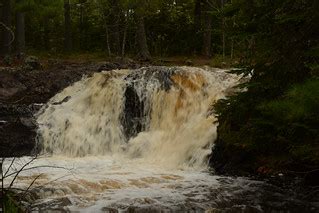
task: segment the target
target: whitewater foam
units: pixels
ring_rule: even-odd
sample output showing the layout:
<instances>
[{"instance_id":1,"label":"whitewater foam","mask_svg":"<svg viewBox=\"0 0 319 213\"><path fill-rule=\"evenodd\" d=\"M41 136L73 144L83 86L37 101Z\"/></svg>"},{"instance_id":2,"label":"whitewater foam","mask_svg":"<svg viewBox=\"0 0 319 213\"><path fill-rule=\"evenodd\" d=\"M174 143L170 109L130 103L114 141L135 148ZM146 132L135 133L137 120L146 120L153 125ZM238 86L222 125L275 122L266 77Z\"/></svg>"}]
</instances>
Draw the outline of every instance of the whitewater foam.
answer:
<instances>
[{"instance_id":1,"label":"whitewater foam","mask_svg":"<svg viewBox=\"0 0 319 213\"><path fill-rule=\"evenodd\" d=\"M175 168L204 168L207 164L207 157L210 153L214 141L216 137L216 119L210 111L212 104L225 95L225 91L236 84L239 80L239 76L228 74L223 70L208 71L198 68L181 67L177 68L151 67L133 71L125 70L97 73L93 77L84 79L67 88L50 100L47 106L39 113L37 121L40 125L38 133L41 137L45 153L72 157L95 156L110 156L124 160L132 160L136 159L143 160L148 163ZM139 111L140 116L136 116L132 119L137 119L142 128L129 138L125 134L123 117L130 113L125 108L129 101L137 101L131 99L125 93L129 87L138 97L141 109L132 109ZM53 104L59 102L69 96L67 101L60 104ZM125 128L134 128L130 126Z\"/></svg>"},{"instance_id":2,"label":"whitewater foam","mask_svg":"<svg viewBox=\"0 0 319 213\"><path fill-rule=\"evenodd\" d=\"M247 188L248 182L242 179L235 180L211 175L207 165L214 141L217 135L216 130L217 125L215 116L211 111L212 105L219 99L225 96L229 89L238 83L240 77L228 73L224 70L183 67L168 68L164 67L151 67L137 70L122 70L97 73L74 84L53 97L37 114L39 143L43 149L43 154L47 157L42 157L31 163L27 168L34 167L34 169L22 172L15 184L19 188L26 188L37 178L32 188L37 198L29 197L33 211L60 210L91 212L106 211L110 208L126 210L130 207L146 208L157 207L162 210L168 209L172 210L193 209L205 210L216 206L219 201L227 198L230 189L233 193L242 191L243 187ZM226 189L221 189L220 178L229 183ZM18 164L23 165L29 158L21 158ZM4 165L8 168L10 160Z\"/></svg>"}]
</instances>

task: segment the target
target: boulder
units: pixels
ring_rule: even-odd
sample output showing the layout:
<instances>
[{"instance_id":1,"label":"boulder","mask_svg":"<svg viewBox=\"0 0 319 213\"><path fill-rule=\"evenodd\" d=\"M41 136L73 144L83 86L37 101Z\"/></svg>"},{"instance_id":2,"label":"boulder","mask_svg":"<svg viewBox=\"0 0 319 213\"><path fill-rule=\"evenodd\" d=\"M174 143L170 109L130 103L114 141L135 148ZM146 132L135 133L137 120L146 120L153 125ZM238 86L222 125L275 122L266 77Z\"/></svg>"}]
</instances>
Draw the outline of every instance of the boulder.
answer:
<instances>
[{"instance_id":1,"label":"boulder","mask_svg":"<svg viewBox=\"0 0 319 213\"><path fill-rule=\"evenodd\" d=\"M193 66L194 64L192 60L188 59L185 61L185 64L188 66Z\"/></svg>"},{"instance_id":2,"label":"boulder","mask_svg":"<svg viewBox=\"0 0 319 213\"><path fill-rule=\"evenodd\" d=\"M26 86L20 82L14 74L9 70L5 70L1 72L0 73L0 100L6 100L21 92L26 90Z\"/></svg>"},{"instance_id":3,"label":"boulder","mask_svg":"<svg viewBox=\"0 0 319 213\"><path fill-rule=\"evenodd\" d=\"M305 184L311 186L319 186L319 169L318 169L311 171L306 174L305 179Z\"/></svg>"},{"instance_id":4,"label":"boulder","mask_svg":"<svg viewBox=\"0 0 319 213\"><path fill-rule=\"evenodd\" d=\"M2 139L0 142L0 157L17 157L30 154L35 151L36 141L36 135L37 125L33 115L41 106L33 105L17 105L9 104L11 105L0 104L0 138Z\"/></svg>"},{"instance_id":5,"label":"boulder","mask_svg":"<svg viewBox=\"0 0 319 213\"><path fill-rule=\"evenodd\" d=\"M104 71L109 71L119 69L121 68L120 64L117 63L105 62L103 63L102 63L98 69L99 72Z\"/></svg>"},{"instance_id":6,"label":"boulder","mask_svg":"<svg viewBox=\"0 0 319 213\"><path fill-rule=\"evenodd\" d=\"M42 67L40 62L38 58L34 56L29 56L25 58L24 64L24 68L28 70L37 70L42 68L40 67Z\"/></svg>"}]
</instances>

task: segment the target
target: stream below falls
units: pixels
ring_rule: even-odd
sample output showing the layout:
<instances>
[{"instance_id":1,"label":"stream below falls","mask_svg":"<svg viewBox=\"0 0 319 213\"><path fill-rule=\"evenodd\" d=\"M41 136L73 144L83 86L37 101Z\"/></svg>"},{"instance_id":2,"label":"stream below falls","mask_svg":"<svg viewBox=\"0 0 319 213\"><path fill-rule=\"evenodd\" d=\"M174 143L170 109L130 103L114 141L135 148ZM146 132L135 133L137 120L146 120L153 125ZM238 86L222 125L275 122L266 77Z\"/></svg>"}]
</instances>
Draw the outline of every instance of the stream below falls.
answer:
<instances>
[{"instance_id":1,"label":"stream below falls","mask_svg":"<svg viewBox=\"0 0 319 213\"><path fill-rule=\"evenodd\" d=\"M242 80L240 76L229 74L224 70L208 68L174 67L149 67L136 70L120 70L97 73L70 86L52 98L36 115L38 126L38 147L43 152L34 160L30 157L15 159L6 159L3 171L16 169L28 164L14 182L14 187L20 189L31 188L24 195L24 205L35 212L221 212L265 212L274 211L297 212L313 212L317 211L309 203L299 200L293 190L285 190L264 182L240 177L226 177L214 175L208 164L209 156L213 155L214 142L217 136L217 123L212 106L218 100L236 91L234 87ZM10 184L10 178L6 178L6 184Z\"/></svg>"}]
</instances>

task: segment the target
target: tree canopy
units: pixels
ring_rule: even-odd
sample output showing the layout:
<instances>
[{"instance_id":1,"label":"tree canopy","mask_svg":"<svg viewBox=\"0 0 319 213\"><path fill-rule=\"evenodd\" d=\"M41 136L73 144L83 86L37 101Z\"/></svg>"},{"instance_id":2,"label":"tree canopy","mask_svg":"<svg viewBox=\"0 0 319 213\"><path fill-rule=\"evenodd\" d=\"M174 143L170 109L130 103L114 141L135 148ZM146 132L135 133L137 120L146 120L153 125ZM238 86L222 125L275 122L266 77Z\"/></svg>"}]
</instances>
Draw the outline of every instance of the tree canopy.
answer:
<instances>
[{"instance_id":1,"label":"tree canopy","mask_svg":"<svg viewBox=\"0 0 319 213\"><path fill-rule=\"evenodd\" d=\"M25 13L25 37L27 49L53 52L62 52L69 48L73 51L103 51L113 56L132 55L137 55L141 52L141 48L147 48L152 55L168 56L173 55L210 55L222 53L222 37L225 33L226 27L222 20L222 6L226 1L210 0L157 0L153 1L143 0L96 0L92 1L82 0L59 0L55 1L45 0L11 0L10 11L11 18L10 23L4 23L14 31L16 27L16 13ZM226 51L230 54L231 39L227 36ZM9 6L2 4L2 11L8 11ZM2 21L9 15L2 12ZM18 44L13 44L11 48L13 52ZM66 48L66 46L72 41L72 47ZM7 31L2 28L3 35ZM194 40L194 35L199 38Z\"/></svg>"}]
</instances>

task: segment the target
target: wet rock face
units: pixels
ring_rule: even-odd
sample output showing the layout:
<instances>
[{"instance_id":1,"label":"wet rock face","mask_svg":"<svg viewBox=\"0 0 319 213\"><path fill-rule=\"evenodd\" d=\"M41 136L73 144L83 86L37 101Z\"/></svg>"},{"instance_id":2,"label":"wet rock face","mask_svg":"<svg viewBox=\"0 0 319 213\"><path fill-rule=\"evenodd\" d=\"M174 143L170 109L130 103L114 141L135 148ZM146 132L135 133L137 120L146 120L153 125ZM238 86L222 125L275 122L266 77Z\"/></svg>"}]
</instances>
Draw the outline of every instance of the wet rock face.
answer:
<instances>
[{"instance_id":1,"label":"wet rock face","mask_svg":"<svg viewBox=\"0 0 319 213\"><path fill-rule=\"evenodd\" d=\"M147 118L150 114L146 105L150 104L148 99L147 101L144 97L139 97L137 90L145 90L148 86L148 82L153 81L158 81L160 85L160 89L167 91L171 88L174 82L172 81L171 76L176 72L175 68L162 67L158 67L147 67L139 69L133 72L126 77L126 81L129 82L126 89L125 94L125 98L124 113L122 119L122 124L126 138L128 139L135 136L146 128L145 125ZM144 81L139 81L139 79L143 79L144 77Z\"/></svg>"},{"instance_id":2,"label":"wet rock face","mask_svg":"<svg viewBox=\"0 0 319 213\"><path fill-rule=\"evenodd\" d=\"M99 72L103 71L107 71L119 69L121 68L121 65L117 63L105 62L103 63L102 63L98 69Z\"/></svg>"},{"instance_id":3,"label":"wet rock face","mask_svg":"<svg viewBox=\"0 0 319 213\"><path fill-rule=\"evenodd\" d=\"M35 148L36 140L36 131L37 127L35 119L33 117L34 112L35 112L41 107L38 105L10 105L0 104L0 136L1 140L0 147L0 157L15 157L20 156L27 155L33 152L36 152Z\"/></svg>"},{"instance_id":4,"label":"wet rock face","mask_svg":"<svg viewBox=\"0 0 319 213\"><path fill-rule=\"evenodd\" d=\"M104 71L116 70L125 69L137 69L141 67L141 65L134 62L133 60L124 58L125 59L119 58L118 58L114 61L116 62L104 62L100 63L98 70L99 72Z\"/></svg>"},{"instance_id":5,"label":"wet rock face","mask_svg":"<svg viewBox=\"0 0 319 213\"><path fill-rule=\"evenodd\" d=\"M26 90L27 89L25 85L24 85L17 79L15 75L10 73L10 70L4 70L6 71L0 69L0 102L2 98L3 99L6 99L11 97L17 94Z\"/></svg>"},{"instance_id":6,"label":"wet rock face","mask_svg":"<svg viewBox=\"0 0 319 213\"><path fill-rule=\"evenodd\" d=\"M36 134L34 130L34 129L24 125L23 123L18 120L16 121L8 121L5 123L0 124L0 136L2 139L2 141L0 145L0 156L3 157L16 157L30 154L34 148L35 140L34 141Z\"/></svg>"},{"instance_id":7,"label":"wet rock face","mask_svg":"<svg viewBox=\"0 0 319 213\"><path fill-rule=\"evenodd\" d=\"M143 121L145 116L144 109L144 101L141 101L138 96L136 92L132 86L128 86L125 92L125 106L124 115L122 119L122 124L126 138L128 139L135 136L140 132L143 130Z\"/></svg>"},{"instance_id":8,"label":"wet rock face","mask_svg":"<svg viewBox=\"0 0 319 213\"><path fill-rule=\"evenodd\" d=\"M306 172L305 179L305 184L311 186L319 186L319 169L317 169L312 171L311 171L307 173ZM319 192L318 193L319 195Z\"/></svg>"},{"instance_id":9,"label":"wet rock face","mask_svg":"<svg viewBox=\"0 0 319 213\"><path fill-rule=\"evenodd\" d=\"M235 146L226 146L224 142L218 138L215 142L209 162L210 167L214 169L217 174L230 175L244 175L242 176L253 174L257 170L256 165L251 165L250 160L254 155L254 153L250 152Z\"/></svg>"},{"instance_id":10,"label":"wet rock face","mask_svg":"<svg viewBox=\"0 0 319 213\"><path fill-rule=\"evenodd\" d=\"M172 67L152 66L150 67L146 67L136 70L126 77L126 80L130 80L130 81L138 83L138 79L145 79L144 81L144 85L142 86L146 87L150 81L154 80L159 82L161 85L161 89L164 89L165 91L169 90L174 83L171 78L173 74L175 74L178 70L178 68Z\"/></svg>"}]
</instances>

